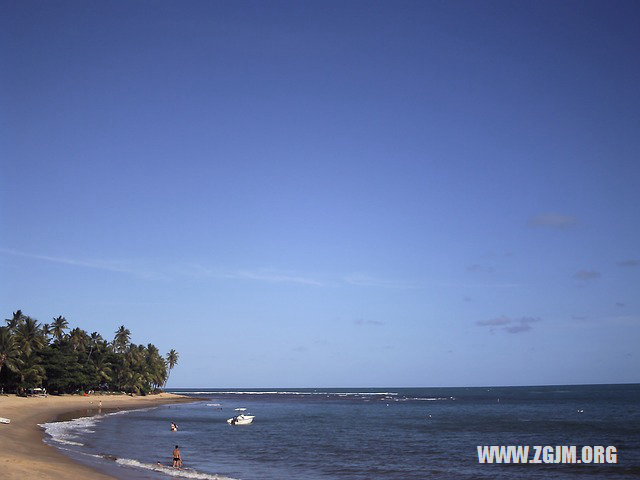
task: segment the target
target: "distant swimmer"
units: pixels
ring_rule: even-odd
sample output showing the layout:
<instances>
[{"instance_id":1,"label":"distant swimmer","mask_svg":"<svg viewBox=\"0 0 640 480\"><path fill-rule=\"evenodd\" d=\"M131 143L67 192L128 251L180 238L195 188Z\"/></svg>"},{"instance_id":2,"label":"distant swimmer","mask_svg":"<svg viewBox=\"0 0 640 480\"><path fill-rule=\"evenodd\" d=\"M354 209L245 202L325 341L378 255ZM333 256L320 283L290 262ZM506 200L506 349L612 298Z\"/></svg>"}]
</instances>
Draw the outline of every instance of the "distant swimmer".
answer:
<instances>
[{"instance_id":1,"label":"distant swimmer","mask_svg":"<svg viewBox=\"0 0 640 480\"><path fill-rule=\"evenodd\" d=\"M176 423L172 422L171 425L170 429L173 433L174 432L178 430L178 427Z\"/></svg>"},{"instance_id":2,"label":"distant swimmer","mask_svg":"<svg viewBox=\"0 0 640 480\"><path fill-rule=\"evenodd\" d=\"M179 447L180 446L176 445L173 451L173 461L172 466L176 468L180 468L182 467L182 463L181 454L179 450Z\"/></svg>"}]
</instances>

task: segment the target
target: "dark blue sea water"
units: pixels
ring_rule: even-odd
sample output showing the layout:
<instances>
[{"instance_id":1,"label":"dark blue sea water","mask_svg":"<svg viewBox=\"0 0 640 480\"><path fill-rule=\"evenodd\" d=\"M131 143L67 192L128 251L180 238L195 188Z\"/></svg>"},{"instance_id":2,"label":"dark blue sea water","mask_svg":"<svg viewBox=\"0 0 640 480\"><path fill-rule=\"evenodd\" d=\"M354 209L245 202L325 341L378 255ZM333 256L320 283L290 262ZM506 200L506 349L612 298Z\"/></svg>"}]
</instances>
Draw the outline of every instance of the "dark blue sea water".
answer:
<instances>
[{"instance_id":1,"label":"dark blue sea water","mask_svg":"<svg viewBox=\"0 0 640 480\"><path fill-rule=\"evenodd\" d=\"M252 390L179 390L175 392L201 398L197 402L83 418L74 421L45 425L50 441L74 458L123 479L159 479L173 477L212 479L268 480L463 479L640 479L640 384L624 385L465 388L284 389ZM617 464L479 464L477 445L576 445L579 460L582 446L616 446ZM231 426L226 423L238 407L244 407L256 418L250 426ZM180 471L156 464L169 464L174 444L179 444L187 469ZM179 425L179 432L169 432L172 420Z\"/></svg>"}]
</instances>

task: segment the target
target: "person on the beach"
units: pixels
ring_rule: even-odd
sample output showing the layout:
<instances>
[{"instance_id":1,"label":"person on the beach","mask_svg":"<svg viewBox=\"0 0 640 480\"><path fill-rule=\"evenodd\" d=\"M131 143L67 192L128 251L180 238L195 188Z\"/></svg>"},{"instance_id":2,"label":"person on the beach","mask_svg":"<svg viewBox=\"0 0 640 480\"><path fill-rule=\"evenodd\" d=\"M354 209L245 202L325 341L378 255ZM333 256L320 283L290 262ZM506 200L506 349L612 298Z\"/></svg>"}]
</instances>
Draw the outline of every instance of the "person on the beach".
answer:
<instances>
[{"instance_id":1,"label":"person on the beach","mask_svg":"<svg viewBox=\"0 0 640 480\"><path fill-rule=\"evenodd\" d=\"M174 450L173 451L173 462L172 466L177 468L181 468L182 467L182 463L181 454L179 450L179 446L177 445L176 445Z\"/></svg>"}]
</instances>

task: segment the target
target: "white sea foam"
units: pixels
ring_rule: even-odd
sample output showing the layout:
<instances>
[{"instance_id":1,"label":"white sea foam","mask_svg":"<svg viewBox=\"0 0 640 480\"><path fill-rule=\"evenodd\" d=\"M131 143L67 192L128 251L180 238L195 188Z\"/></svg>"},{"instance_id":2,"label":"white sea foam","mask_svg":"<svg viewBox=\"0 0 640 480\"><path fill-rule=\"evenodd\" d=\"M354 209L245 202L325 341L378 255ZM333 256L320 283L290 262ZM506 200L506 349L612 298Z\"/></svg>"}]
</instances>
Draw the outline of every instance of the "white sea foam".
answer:
<instances>
[{"instance_id":1,"label":"white sea foam","mask_svg":"<svg viewBox=\"0 0 640 480\"><path fill-rule=\"evenodd\" d=\"M83 434L90 434L95 432L92 427L107 416L112 416L126 414L134 410L120 410L122 411L113 412L106 414L100 414L92 416L82 417L67 421L51 422L38 425L44 429L45 433L50 436L52 441L63 444L77 446L82 446L85 444L75 441ZM154 406L140 409L135 410L140 411L150 410L158 407Z\"/></svg>"},{"instance_id":2,"label":"white sea foam","mask_svg":"<svg viewBox=\"0 0 640 480\"><path fill-rule=\"evenodd\" d=\"M92 429L103 416L93 416L91 417L83 417L69 421L44 423L39 425L51 438L55 442L68 445L83 446L83 444L76 441L81 434L90 433L94 433L94 430Z\"/></svg>"},{"instance_id":3,"label":"white sea foam","mask_svg":"<svg viewBox=\"0 0 640 480\"><path fill-rule=\"evenodd\" d=\"M403 401L442 401L455 400L454 397L410 397L403 399Z\"/></svg>"},{"instance_id":4,"label":"white sea foam","mask_svg":"<svg viewBox=\"0 0 640 480\"><path fill-rule=\"evenodd\" d=\"M134 459L119 458L114 461L120 465L145 469L165 474L169 476L176 477L203 480L234 480L229 477L219 475L200 472L190 469L178 469L157 464L144 463Z\"/></svg>"},{"instance_id":5,"label":"white sea foam","mask_svg":"<svg viewBox=\"0 0 640 480\"><path fill-rule=\"evenodd\" d=\"M322 392L324 391L312 392L286 391L171 391L170 393L186 395L215 395L219 394L230 395L232 394L237 395L299 395L303 396L308 395L353 396L382 396L380 395L396 396L399 394L395 392Z\"/></svg>"},{"instance_id":6,"label":"white sea foam","mask_svg":"<svg viewBox=\"0 0 640 480\"><path fill-rule=\"evenodd\" d=\"M125 414L129 413L134 411L137 412L147 411L159 408L158 406L153 406L151 407L137 408L134 410L120 410L115 412L111 412L104 415L102 416L113 416Z\"/></svg>"}]
</instances>

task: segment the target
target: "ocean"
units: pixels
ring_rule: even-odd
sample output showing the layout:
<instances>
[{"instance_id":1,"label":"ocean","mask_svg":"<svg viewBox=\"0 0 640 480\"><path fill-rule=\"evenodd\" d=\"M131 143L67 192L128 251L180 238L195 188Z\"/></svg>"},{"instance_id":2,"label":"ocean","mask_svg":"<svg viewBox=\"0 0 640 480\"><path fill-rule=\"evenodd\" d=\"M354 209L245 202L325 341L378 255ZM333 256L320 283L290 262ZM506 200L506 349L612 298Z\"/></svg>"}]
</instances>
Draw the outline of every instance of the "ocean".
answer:
<instances>
[{"instance_id":1,"label":"ocean","mask_svg":"<svg viewBox=\"0 0 640 480\"><path fill-rule=\"evenodd\" d=\"M196 402L129 411L108 412L72 420L45 424L46 440L74 459L124 480L176 478L258 480L323 480L528 479L640 479L640 384L620 385L444 388L264 389L225 390L215 389L181 389L174 392L199 398ZM478 462L478 446L530 446L529 458L534 459L534 446L575 446L579 461L584 447L614 446L616 463L565 463L491 464ZM237 414L235 408L244 408L256 418L252 424L231 426L225 420ZM184 462L184 471L169 467L172 449L179 444ZM178 432L170 432L170 422L178 423Z\"/></svg>"}]
</instances>

